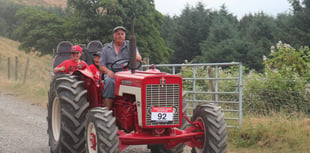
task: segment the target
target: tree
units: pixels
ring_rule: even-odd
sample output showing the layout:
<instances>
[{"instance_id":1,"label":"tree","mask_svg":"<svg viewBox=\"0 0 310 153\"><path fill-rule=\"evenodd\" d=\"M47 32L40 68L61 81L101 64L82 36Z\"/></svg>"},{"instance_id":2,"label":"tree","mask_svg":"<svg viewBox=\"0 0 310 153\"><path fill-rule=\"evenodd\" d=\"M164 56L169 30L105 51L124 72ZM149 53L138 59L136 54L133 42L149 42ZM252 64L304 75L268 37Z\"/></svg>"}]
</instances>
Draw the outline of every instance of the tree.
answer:
<instances>
[{"instance_id":1,"label":"tree","mask_svg":"<svg viewBox=\"0 0 310 153\"><path fill-rule=\"evenodd\" d=\"M171 50L166 45L163 39L161 38L159 30L163 19L163 17L155 8L153 0L116 0L118 1L110 0L68 0L68 6L74 9L74 13L72 17L73 23L69 23L68 26L72 30L65 35L80 42L87 42L94 39L99 40L105 43L111 41L112 37L112 29L118 25L124 25L129 31L127 35L128 37L130 33L131 17L135 15L135 32L137 39L137 45L143 57L153 57L149 60L153 63L167 63L169 55L171 54Z\"/></svg>"},{"instance_id":2,"label":"tree","mask_svg":"<svg viewBox=\"0 0 310 153\"><path fill-rule=\"evenodd\" d=\"M110 40L111 34L111 29L114 27L112 26L121 23L121 13L115 9L120 10L117 1L109 0L100 0L102 1L94 0L67 0L68 6L73 12L69 17L69 21L65 23L67 28L71 30L66 31L65 35L68 39L75 43L87 43L92 40L99 40L104 43Z\"/></svg>"},{"instance_id":3,"label":"tree","mask_svg":"<svg viewBox=\"0 0 310 153\"><path fill-rule=\"evenodd\" d=\"M240 61L240 56L241 56L238 50L239 48L239 44L241 43L238 39L237 24L238 26L237 18L234 16L228 13L224 5L221 9L222 10L214 12L212 20L212 24L210 25L210 29L209 36L202 44L201 42L202 56L198 57L195 58L195 61L200 62L225 62Z\"/></svg>"},{"instance_id":4,"label":"tree","mask_svg":"<svg viewBox=\"0 0 310 153\"><path fill-rule=\"evenodd\" d=\"M137 40L137 44L141 54L145 57L152 57L150 61L153 63L167 63L171 52L160 35L159 31L163 18L163 17L155 8L153 0L120 0L116 1L112 0L68 0L68 9L63 13L57 13L43 9L35 8L29 8L18 11L18 15L19 19L23 19L23 25L18 28L15 33L16 36L21 43L20 47L28 51L39 51L43 53L51 53L51 50L56 47L59 42L65 40L69 40L73 43L87 43L92 40L99 40L104 43L112 40L112 29L118 25L122 25L130 29L131 21L131 16L135 15L135 25Z\"/></svg>"},{"instance_id":5,"label":"tree","mask_svg":"<svg viewBox=\"0 0 310 153\"><path fill-rule=\"evenodd\" d=\"M167 46L164 40L160 34L160 28L163 21L163 16L155 9L154 0L119 0L120 5L121 5L124 12L123 17L125 27L130 27L131 19L127 16L134 14L136 18L135 23L135 31L137 38L137 44L139 49L144 57L149 57L151 63L168 63L168 58L171 54L171 50Z\"/></svg>"},{"instance_id":6,"label":"tree","mask_svg":"<svg viewBox=\"0 0 310 153\"><path fill-rule=\"evenodd\" d=\"M296 47L301 46L296 44L300 44L298 39L297 38L295 34L296 34L296 26L293 24L295 24L293 21L294 16L290 14L281 14L277 16L276 24L278 28L279 26L279 31L276 35L279 39L280 40L285 43L291 44L292 46Z\"/></svg>"},{"instance_id":7,"label":"tree","mask_svg":"<svg viewBox=\"0 0 310 153\"><path fill-rule=\"evenodd\" d=\"M15 36L21 43L20 48L24 49L26 52L33 51L39 51L43 54L51 54L53 49L56 49L58 42L65 40L65 39L63 34L65 30L63 26L64 22L64 18L59 17L55 14L36 8L26 8L17 11L17 17L24 20L22 25L17 28L14 32Z\"/></svg>"},{"instance_id":8,"label":"tree","mask_svg":"<svg viewBox=\"0 0 310 153\"><path fill-rule=\"evenodd\" d=\"M276 35L280 33L280 29L277 26L274 18L270 16L266 15L262 12L260 13L255 13L254 15L250 14L242 18L239 23L239 33L241 41L247 46L247 51L243 60L241 61L247 66L252 69L254 69L258 71L262 71L263 69L262 59L263 55L269 55L270 51L270 47L278 41L280 40L280 37L276 37L278 36Z\"/></svg>"},{"instance_id":9,"label":"tree","mask_svg":"<svg viewBox=\"0 0 310 153\"><path fill-rule=\"evenodd\" d=\"M1 16L0 17L0 35L7 37L12 39L13 38L12 33L13 35L13 32L19 24L20 24L15 16L16 11L19 9L23 8L23 6L16 4L10 2L5 0L0 0L0 12Z\"/></svg>"},{"instance_id":10,"label":"tree","mask_svg":"<svg viewBox=\"0 0 310 153\"><path fill-rule=\"evenodd\" d=\"M296 45L293 46L310 46L310 39L309 41L310 35L310 28L309 30L310 24L310 0L303 0L303 2L301 4L299 0L290 0L291 4L293 8L293 13L292 24L290 24L292 29L290 33L291 34L295 35L295 41ZM296 39L297 40L299 41L296 42Z\"/></svg>"},{"instance_id":11,"label":"tree","mask_svg":"<svg viewBox=\"0 0 310 153\"><path fill-rule=\"evenodd\" d=\"M196 56L201 55L200 43L204 40L208 38L210 24L212 19L210 10L203 8L205 7L200 1L196 6L191 8L187 5L180 16L173 18L174 22L173 27L169 26L169 22L165 23L162 27L170 27L164 31L171 33L163 39L167 40L167 44L174 50L174 52L170 59L170 63L182 63L186 60L190 61Z\"/></svg>"}]
</instances>

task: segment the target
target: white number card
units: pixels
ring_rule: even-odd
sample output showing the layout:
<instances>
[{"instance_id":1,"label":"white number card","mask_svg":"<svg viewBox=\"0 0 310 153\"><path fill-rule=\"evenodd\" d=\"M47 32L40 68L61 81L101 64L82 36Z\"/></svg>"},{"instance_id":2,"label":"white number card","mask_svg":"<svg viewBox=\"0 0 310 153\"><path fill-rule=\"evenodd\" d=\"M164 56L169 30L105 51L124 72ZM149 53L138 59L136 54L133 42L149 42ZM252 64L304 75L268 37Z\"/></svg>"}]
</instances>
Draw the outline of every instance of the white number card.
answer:
<instances>
[{"instance_id":1,"label":"white number card","mask_svg":"<svg viewBox=\"0 0 310 153\"><path fill-rule=\"evenodd\" d=\"M173 107L152 107L152 109L151 120L154 121L160 122L171 121L173 120Z\"/></svg>"}]
</instances>

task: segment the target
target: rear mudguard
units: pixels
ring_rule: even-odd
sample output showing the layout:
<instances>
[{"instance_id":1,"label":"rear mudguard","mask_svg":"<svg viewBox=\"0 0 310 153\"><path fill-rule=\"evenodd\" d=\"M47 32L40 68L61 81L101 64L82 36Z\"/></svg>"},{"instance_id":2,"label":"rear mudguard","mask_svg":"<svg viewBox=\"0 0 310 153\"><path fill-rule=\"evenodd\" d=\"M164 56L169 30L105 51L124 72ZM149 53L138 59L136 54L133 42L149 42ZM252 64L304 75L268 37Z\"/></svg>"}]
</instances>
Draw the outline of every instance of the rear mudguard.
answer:
<instances>
[{"instance_id":1,"label":"rear mudguard","mask_svg":"<svg viewBox=\"0 0 310 153\"><path fill-rule=\"evenodd\" d=\"M81 76L81 74L87 77L88 78L92 79L93 81L94 79L94 77L92 72L87 69L83 69L85 70L77 70L72 73L72 75L76 75Z\"/></svg>"},{"instance_id":2,"label":"rear mudguard","mask_svg":"<svg viewBox=\"0 0 310 153\"><path fill-rule=\"evenodd\" d=\"M81 81L84 81L84 87L87 91L87 99L90 103L89 108L98 107L98 106L102 106L102 94L104 86L103 83L101 83L98 85L95 81L94 76L93 78L93 73L86 69L82 70L78 70L74 71L72 75L76 75L79 76Z\"/></svg>"}]
</instances>

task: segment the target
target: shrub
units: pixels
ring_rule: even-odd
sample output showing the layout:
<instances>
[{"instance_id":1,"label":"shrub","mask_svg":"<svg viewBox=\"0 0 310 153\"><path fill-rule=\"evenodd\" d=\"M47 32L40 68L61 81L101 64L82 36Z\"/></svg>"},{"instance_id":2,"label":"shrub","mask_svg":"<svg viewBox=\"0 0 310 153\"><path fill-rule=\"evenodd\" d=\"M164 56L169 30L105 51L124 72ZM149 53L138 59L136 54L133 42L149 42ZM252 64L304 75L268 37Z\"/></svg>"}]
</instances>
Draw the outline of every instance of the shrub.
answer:
<instances>
[{"instance_id":1,"label":"shrub","mask_svg":"<svg viewBox=\"0 0 310 153\"><path fill-rule=\"evenodd\" d=\"M308 76L309 72L305 70L309 68L309 57L307 56L309 53L309 48L305 47L297 51L293 48L286 44L279 42L276 47L272 47L272 50L269 58L264 57L265 73L263 74L258 74L254 72L245 77L244 92L244 107L246 112L255 112L267 114L274 111L278 112L280 111L284 111L288 113L292 113L298 111L310 113L310 107L309 96L308 96L305 88L307 84Z\"/></svg>"}]
</instances>

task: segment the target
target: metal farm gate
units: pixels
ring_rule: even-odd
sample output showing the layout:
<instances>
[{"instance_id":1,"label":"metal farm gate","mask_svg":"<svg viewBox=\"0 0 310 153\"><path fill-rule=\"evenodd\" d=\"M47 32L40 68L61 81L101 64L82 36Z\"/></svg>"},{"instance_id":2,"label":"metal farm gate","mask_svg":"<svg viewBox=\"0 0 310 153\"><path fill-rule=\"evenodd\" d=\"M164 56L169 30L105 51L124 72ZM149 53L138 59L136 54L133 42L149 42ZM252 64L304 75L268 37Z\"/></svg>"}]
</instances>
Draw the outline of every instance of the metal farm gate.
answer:
<instances>
[{"instance_id":1,"label":"metal farm gate","mask_svg":"<svg viewBox=\"0 0 310 153\"><path fill-rule=\"evenodd\" d=\"M242 63L236 62L231 63L210 63L188 64L164 64L154 65L156 69L160 69L161 71L173 74L181 75L183 79L183 99L185 99L187 104L186 112L189 117L191 117L193 109L199 104L208 103L214 103L220 106L223 110L225 114L225 120L227 123L227 127L241 127L242 123ZM143 69L148 68L152 65L143 65Z\"/></svg>"}]
</instances>

